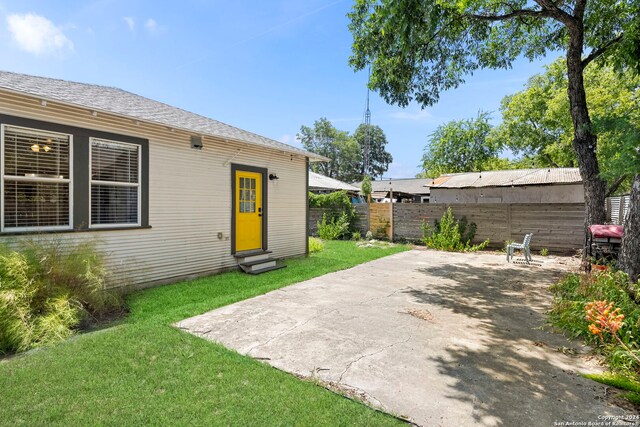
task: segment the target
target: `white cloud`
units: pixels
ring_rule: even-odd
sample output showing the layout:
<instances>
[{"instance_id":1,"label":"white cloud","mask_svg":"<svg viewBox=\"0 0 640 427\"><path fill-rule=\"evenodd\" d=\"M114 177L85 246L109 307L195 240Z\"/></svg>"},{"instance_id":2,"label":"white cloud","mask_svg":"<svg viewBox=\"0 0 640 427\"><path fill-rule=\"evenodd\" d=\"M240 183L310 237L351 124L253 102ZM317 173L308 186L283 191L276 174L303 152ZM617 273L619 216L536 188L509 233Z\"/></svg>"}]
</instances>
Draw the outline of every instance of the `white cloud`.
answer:
<instances>
[{"instance_id":1,"label":"white cloud","mask_svg":"<svg viewBox=\"0 0 640 427\"><path fill-rule=\"evenodd\" d=\"M7 16L7 24L13 40L17 43L19 48L25 51L36 55L59 54L69 51L73 51L73 42L67 38L59 27L56 26L45 17L31 13L22 15L14 14Z\"/></svg>"},{"instance_id":2,"label":"white cloud","mask_svg":"<svg viewBox=\"0 0 640 427\"><path fill-rule=\"evenodd\" d=\"M8 15L6 19L11 35L14 40L22 50L38 55L60 53L67 51L73 51L74 46L71 40L68 39L60 28L44 17L33 13L23 14L14 14Z\"/></svg>"},{"instance_id":3,"label":"white cloud","mask_svg":"<svg viewBox=\"0 0 640 427\"><path fill-rule=\"evenodd\" d=\"M158 25L156 21L154 19L150 18L148 18L144 25L147 30L152 33L156 32L158 29Z\"/></svg>"},{"instance_id":4,"label":"white cloud","mask_svg":"<svg viewBox=\"0 0 640 427\"><path fill-rule=\"evenodd\" d=\"M130 17L124 17L123 19L126 23L129 29L129 30L133 32L135 29L135 22L134 18Z\"/></svg>"},{"instance_id":5,"label":"white cloud","mask_svg":"<svg viewBox=\"0 0 640 427\"><path fill-rule=\"evenodd\" d=\"M434 120L434 116L425 109L421 110L407 111L403 110L390 113L389 116L394 119L401 120L415 121L426 122L431 122Z\"/></svg>"}]
</instances>

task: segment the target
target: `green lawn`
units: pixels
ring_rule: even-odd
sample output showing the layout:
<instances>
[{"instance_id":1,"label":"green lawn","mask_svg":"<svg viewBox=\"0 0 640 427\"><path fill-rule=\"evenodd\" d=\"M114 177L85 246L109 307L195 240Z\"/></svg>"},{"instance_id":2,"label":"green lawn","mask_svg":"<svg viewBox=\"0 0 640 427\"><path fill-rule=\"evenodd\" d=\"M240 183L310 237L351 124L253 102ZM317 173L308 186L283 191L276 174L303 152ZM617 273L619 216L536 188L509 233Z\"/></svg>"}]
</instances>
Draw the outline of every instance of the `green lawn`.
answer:
<instances>
[{"instance_id":1,"label":"green lawn","mask_svg":"<svg viewBox=\"0 0 640 427\"><path fill-rule=\"evenodd\" d=\"M334 394L310 382L303 381L249 358L171 327L171 323L297 282L405 250L405 245L389 248L356 248L354 242L326 242L324 251L307 258L287 260L288 268L257 276L234 272L142 291L129 296L131 314L124 320L107 329L79 335L67 342L0 361L0 425L206 425L383 425L400 423L396 419Z\"/></svg>"}]
</instances>

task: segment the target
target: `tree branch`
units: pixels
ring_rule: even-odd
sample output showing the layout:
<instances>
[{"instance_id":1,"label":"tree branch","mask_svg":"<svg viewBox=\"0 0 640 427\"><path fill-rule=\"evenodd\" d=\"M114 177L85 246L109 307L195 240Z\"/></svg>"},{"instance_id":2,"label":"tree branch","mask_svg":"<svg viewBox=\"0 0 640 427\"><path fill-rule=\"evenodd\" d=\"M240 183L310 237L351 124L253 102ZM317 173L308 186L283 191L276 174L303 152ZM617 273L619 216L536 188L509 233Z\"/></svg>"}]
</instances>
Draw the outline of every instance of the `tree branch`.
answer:
<instances>
[{"instance_id":1,"label":"tree branch","mask_svg":"<svg viewBox=\"0 0 640 427\"><path fill-rule=\"evenodd\" d=\"M611 185L605 195L605 198L608 197L612 196L628 176L628 174L624 174L616 178L616 179Z\"/></svg>"},{"instance_id":2,"label":"tree branch","mask_svg":"<svg viewBox=\"0 0 640 427\"><path fill-rule=\"evenodd\" d=\"M555 3L551 0L535 0L535 2L542 7L542 9L548 14L545 16L549 16L564 24L569 27L575 27L575 21L574 17L559 7L563 3L561 2Z\"/></svg>"},{"instance_id":3,"label":"tree branch","mask_svg":"<svg viewBox=\"0 0 640 427\"><path fill-rule=\"evenodd\" d=\"M550 16L548 13L542 10L537 11L535 10L521 9L523 10L515 10L509 13L501 15L494 15L472 14L466 14L466 16L475 19L493 22L507 20L518 17L546 17Z\"/></svg>"},{"instance_id":4,"label":"tree branch","mask_svg":"<svg viewBox=\"0 0 640 427\"><path fill-rule=\"evenodd\" d=\"M582 60L582 68L584 69L591 62L599 57L606 52L609 48L622 40L624 34L621 34L616 37L606 42L598 48L594 48L591 52L586 58Z\"/></svg>"}]
</instances>

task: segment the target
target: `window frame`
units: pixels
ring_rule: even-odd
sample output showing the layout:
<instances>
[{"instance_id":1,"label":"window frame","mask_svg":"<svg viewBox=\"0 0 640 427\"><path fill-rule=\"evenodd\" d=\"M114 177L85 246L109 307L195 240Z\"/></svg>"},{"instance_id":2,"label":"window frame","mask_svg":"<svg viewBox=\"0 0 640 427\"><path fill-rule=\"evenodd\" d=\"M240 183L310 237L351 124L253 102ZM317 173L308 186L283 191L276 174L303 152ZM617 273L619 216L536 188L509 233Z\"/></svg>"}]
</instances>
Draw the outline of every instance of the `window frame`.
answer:
<instances>
[{"instance_id":1,"label":"window frame","mask_svg":"<svg viewBox=\"0 0 640 427\"><path fill-rule=\"evenodd\" d=\"M89 195L88 199L89 203L88 229L131 228L142 227L142 166L143 148L142 144L133 143L120 141L97 137L89 137L89 155L88 168L89 172L88 176L89 180ZM116 145L137 147L138 165L137 183L127 183L115 181L92 180L93 146L94 142L103 142ZM98 224L93 224L92 219L92 209L93 203L92 188L94 184L101 185L133 188L137 188L137 223L120 223Z\"/></svg>"},{"instance_id":2,"label":"window frame","mask_svg":"<svg viewBox=\"0 0 640 427\"><path fill-rule=\"evenodd\" d=\"M31 127L2 123L0 126L0 196L1 200L0 207L0 232L5 233L18 232L16 233L28 232L51 231L66 231L73 230L74 224L74 190L73 186L74 182L73 157L74 135L69 133L52 131L45 129L40 129ZM20 129L36 134L55 135L63 136L68 138L68 150L69 154L68 159L68 178L35 178L14 176L5 174L5 132L7 128ZM5 226L5 181L9 176L9 181L15 181L41 183L63 183L68 185L68 225L50 226L8 227Z\"/></svg>"}]
</instances>

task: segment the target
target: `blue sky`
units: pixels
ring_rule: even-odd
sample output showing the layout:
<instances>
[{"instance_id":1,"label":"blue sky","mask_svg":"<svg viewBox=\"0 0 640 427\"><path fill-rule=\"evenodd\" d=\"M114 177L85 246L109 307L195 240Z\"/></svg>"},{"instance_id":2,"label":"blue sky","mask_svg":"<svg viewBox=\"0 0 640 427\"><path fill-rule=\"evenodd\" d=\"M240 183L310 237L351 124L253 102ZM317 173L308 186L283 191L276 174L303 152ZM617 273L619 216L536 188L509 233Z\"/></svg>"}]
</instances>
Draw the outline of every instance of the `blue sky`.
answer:
<instances>
[{"instance_id":1,"label":"blue sky","mask_svg":"<svg viewBox=\"0 0 640 427\"><path fill-rule=\"evenodd\" d=\"M0 69L76 81L114 86L179 107L294 145L300 145L294 138L301 125L312 125L319 117L327 117L337 128L351 132L362 122L366 93L366 72L355 73L347 64L352 42L346 16L352 1L318 0L228 1L186 0L171 2L119 0L12 1L0 0ZM499 122L499 103L503 96L520 90L528 78L556 57L550 56L539 62L518 61L511 70L486 70L469 77L466 84L443 94L438 105L421 110L416 104L404 109L388 105L375 94L371 95L372 123L382 127L389 141L388 148L395 161L385 177L400 178L414 176L429 135L439 124L476 115L479 110L493 111L494 121Z\"/></svg>"}]
</instances>

